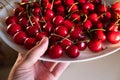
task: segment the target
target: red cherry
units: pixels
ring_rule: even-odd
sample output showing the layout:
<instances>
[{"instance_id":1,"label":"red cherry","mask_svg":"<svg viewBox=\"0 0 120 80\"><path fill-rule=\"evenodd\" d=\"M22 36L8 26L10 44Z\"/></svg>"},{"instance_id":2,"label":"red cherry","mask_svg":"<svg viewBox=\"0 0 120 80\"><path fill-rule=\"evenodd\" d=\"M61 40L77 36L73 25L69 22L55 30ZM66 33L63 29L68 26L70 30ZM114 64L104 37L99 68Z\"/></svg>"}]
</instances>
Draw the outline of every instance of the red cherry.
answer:
<instances>
[{"instance_id":1,"label":"red cherry","mask_svg":"<svg viewBox=\"0 0 120 80\"><path fill-rule=\"evenodd\" d=\"M60 0L55 0L54 3L55 6L61 5L62 3L62 1Z\"/></svg>"},{"instance_id":2,"label":"red cherry","mask_svg":"<svg viewBox=\"0 0 120 80\"><path fill-rule=\"evenodd\" d=\"M108 42L113 43L111 44L115 44L119 42L120 40L120 32L113 31L109 31L107 34L107 38Z\"/></svg>"},{"instance_id":3,"label":"red cherry","mask_svg":"<svg viewBox=\"0 0 120 80\"><path fill-rule=\"evenodd\" d=\"M102 42L100 41L102 40L94 39L92 40L88 43L88 47L91 51L96 52L98 52L102 50L103 46Z\"/></svg>"},{"instance_id":4,"label":"red cherry","mask_svg":"<svg viewBox=\"0 0 120 80\"><path fill-rule=\"evenodd\" d=\"M79 3L82 4L86 3L86 0L78 0Z\"/></svg>"},{"instance_id":5,"label":"red cherry","mask_svg":"<svg viewBox=\"0 0 120 80\"><path fill-rule=\"evenodd\" d=\"M67 12L73 12L78 11L78 6L74 4L72 7L71 5L68 9L70 10Z\"/></svg>"},{"instance_id":6,"label":"red cherry","mask_svg":"<svg viewBox=\"0 0 120 80\"><path fill-rule=\"evenodd\" d=\"M37 35L35 34L39 32L39 28L35 26L28 26L26 29L27 36L28 35L32 37L35 37Z\"/></svg>"},{"instance_id":7,"label":"red cherry","mask_svg":"<svg viewBox=\"0 0 120 80\"><path fill-rule=\"evenodd\" d=\"M63 25L69 30L67 31L71 31L71 30L74 25L74 23L69 20L65 20L63 23Z\"/></svg>"},{"instance_id":8,"label":"red cherry","mask_svg":"<svg viewBox=\"0 0 120 80\"><path fill-rule=\"evenodd\" d=\"M8 16L10 17L6 17L5 22L7 25L12 24L16 24L18 21L18 17L16 16Z\"/></svg>"},{"instance_id":9,"label":"red cherry","mask_svg":"<svg viewBox=\"0 0 120 80\"><path fill-rule=\"evenodd\" d=\"M87 46L87 42L83 42L79 41L77 44L78 49L81 50L85 50Z\"/></svg>"},{"instance_id":10,"label":"red cherry","mask_svg":"<svg viewBox=\"0 0 120 80\"><path fill-rule=\"evenodd\" d=\"M98 6L98 11L97 9L98 13L103 13L107 11L108 9L108 7L103 4L102 4Z\"/></svg>"},{"instance_id":11,"label":"red cherry","mask_svg":"<svg viewBox=\"0 0 120 80\"><path fill-rule=\"evenodd\" d=\"M73 45L69 46L68 46L65 51L67 55L71 58L75 58L79 56L79 54L80 54L77 46Z\"/></svg>"},{"instance_id":12,"label":"red cherry","mask_svg":"<svg viewBox=\"0 0 120 80\"><path fill-rule=\"evenodd\" d=\"M36 33L36 38L38 41L42 40L43 37L49 35L45 32L38 32L40 33Z\"/></svg>"},{"instance_id":13,"label":"red cherry","mask_svg":"<svg viewBox=\"0 0 120 80\"><path fill-rule=\"evenodd\" d=\"M68 29L64 26L58 26L57 28L56 26L55 33L57 34L64 37L67 36L68 32Z\"/></svg>"},{"instance_id":14,"label":"red cherry","mask_svg":"<svg viewBox=\"0 0 120 80\"><path fill-rule=\"evenodd\" d=\"M39 15L41 11L40 7L37 7L32 9L32 13L35 15Z\"/></svg>"},{"instance_id":15,"label":"red cherry","mask_svg":"<svg viewBox=\"0 0 120 80\"><path fill-rule=\"evenodd\" d=\"M95 33L96 34L95 37L103 42L106 41L106 36L102 30L96 30Z\"/></svg>"},{"instance_id":16,"label":"red cherry","mask_svg":"<svg viewBox=\"0 0 120 80\"><path fill-rule=\"evenodd\" d=\"M13 10L13 14L17 16L18 16L20 12L24 12L26 10L21 6L18 7L14 9Z\"/></svg>"},{"instance_id":17,"label":"red cherry","mask_svg":"<svg viewBox=\"0 0 120 80\"><path fill-rule=\"evenodd\" d=\"M30 49L34 47L36 43L36 39L34 38L26 38L24 42L24 47L29 50Z\"/></svg>"},{"instance_id":18,"label":"red cherry","mask_svg":"<svg viewBox=\"0 0 120 80\"><path fill-rule=\"evenodd\" d=\"M117 26L116 22L112 22L107 26L107 30L110 31L118 31L118 24Z\"/></svg>"},{"instance_id":19,"label":"red cherry","mask_svg":"<svg viewBox=\"0 0 120 80\"><path fill-rule=\"evenodd\" d=\"M23 45L24 41L25 40L27 35L26 34L25 32L21 31L17 32L13 37L13 41L14 39L15 43L22 45Z\"/></svg>"},{"instance_id":20,"label":"red cherry","mask_svg":"<svg viewBox=\"0 0 120 80\"><path fill-rule=\"evenodd\" d=\"M50 9L46 9L44 13L44 14L48 19L50 22L52 20L54 16L54 12Z\"/></svg>"},{"instance_id":21,"label":"red cherry","mask_svg":"<svg viewBox=\"0 0 120 80\"><path fill-rule=\"evenodd\" d=\"M113 11L119 12L120 10L120 2L116 2L113 4L112 5L111 7Z\"/></svg>"},{"instance_id":22,"label":"red cherry","mask_svg":"<svg viewBox=\"0 0 120 80\"><path fill-rule=\"evenodd\" d=\"M29 23L27 19L28 18L20 18L19 20L19 24L24 30L29 24Z\"/></svg>"},{"instance_id":23,"label":"red cherry","mask_svg":"<svg viewBox=\"0 0 120 80\"><path fill-rule=\"evenodd\" d=\"M79 14L75 13L73 13L72 15L71 13L70 19L71 21L80 22L80 18Z\"/></svg>"},{"instance_id":24,"label":"red cherry","mask_svg":"<svg viewBox=\"0 0 120 80\"><path fill-rule=\"evenodd\" d=\"M13 36L13 35L19 31L21 31L21 27L17 24L9 24L7 28L7 33Z\"/></svg>"},{"instance_id":25,"label":"red cherry","mask_svg":"<svg viewBox=\"0 0 120 80\"><path fill-rule=\"evenodd\" d=\"M43 26L43 30L49 33L53 31L53 25L51 23L47 23Z\"/></svg>"},{"instance_id":26,"label":"red cherry","mask_svg":"<svg viewBox=\"0 0 120 80\"><path fill-rule=\"evenodd\" d=\"M92 3L85 3L83 6L83 11L84 9L88 10L93 11L95 7L94 6Z\"/></svg>"},{"instance_id":27,"label":"red cherry","mask_svg":"<svg viewBox=\"0 0 120 80\"><path fill-rule=\"evenodd\" d=\"M62 39L60 43L61 47L66 48L66 47L71 45L72 44L71 40L67 39L63 39L63 41Z\"/></svg>"},{"instance_id":28,"label":"red cherry","mask_svg":"<svg viewBox=\"0 0 120 80\"><path fill-rule=\"evenodd\" d=\"M26 12L20 12L18 16L20 18L25 17L23 18L27 18L28 17Z\"/></svg>"},{"instance_id":29,"label":"red cherry","mask_svg":"<svg viewBox=\"0 0 120 80\"><path fill-rule=\"evenodd\" d=\"M65 4L68 6L72 6L74 4L74 0L64 0Z\"/></svg>"},{"instance_id":30,"label":"red cherry","mask_svg":"<svg viewBox=\"0 0 120 80\"><path fill-rule=\"evenodd\" d=\"M86 20L83 24L84 29L86 30L90 30L92 27L93 26L91 20Z\"/></svg>"},{"instance_id":31,"label":"red cherry","mask_svg":"<svg viewBox=\"0 0 120 80\"><path fill-rule=\"evenodd\" d=\"M63 52L62 47L56 44L54 44L51 46L50 47L48 51L48 55L49 57L54 59L59 58L62 56Z\"/></svg>"},{"instance_id":32,"label":"red cherry","mask_svg":"<svg viewBox=\"0 0 120 80\"><path fill-rule=\"evenodd\" d=\"M104 27L102 22L98 22L97 24L96 22L96 26L98 29L102 29Z\"/></svg>"},{"instance_id":33,"label":"red cherry","mask_svg":"<svg viewBox=\"0 0 120 80\"><path fill-rule=\"evenodd\" d=\"M53 19L53 22L55 26L58 26L62 24L64 20L64 18L62 16L58 15L59 16L55 16Z\"/></svg>"},{"instance_id":34,"label":"red cherry","mask_svg":"<svg viewBox=\"0 0 120 80\"><path fill-rule=\"evenodd\" d=\"M92 13L91 15L90 13L89 19L93 22L98 22L98 15L96 13Z\"/></svg>"},{"instance_id":35,"label":"red cherry","mask_svg":"<svg viewBox=\"0 0 120 80\"><path fill-rule=\"evenodd\" d=\"M50 44L52 44L61 40L62 38L56 35L51 35L49 39Z\"/></svg>"}]
</instances>

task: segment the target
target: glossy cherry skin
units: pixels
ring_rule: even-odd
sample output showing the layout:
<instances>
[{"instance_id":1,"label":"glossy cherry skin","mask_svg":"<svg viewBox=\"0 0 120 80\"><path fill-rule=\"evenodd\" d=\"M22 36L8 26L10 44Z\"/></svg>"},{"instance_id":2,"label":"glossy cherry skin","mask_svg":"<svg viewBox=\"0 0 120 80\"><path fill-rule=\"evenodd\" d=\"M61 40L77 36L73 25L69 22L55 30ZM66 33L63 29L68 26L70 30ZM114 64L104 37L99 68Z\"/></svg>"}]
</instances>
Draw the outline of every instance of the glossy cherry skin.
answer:
<instances>
[{"instance_id":1,"label":"glossy cherry skin","mask_svg":"<svg viewBox=\"0 0 120 80\"><path fill-rule=\"evenodd\" d=\"M92 13L91 15L90 13L89 19L93 22L98 22L98 17L97 13Z\"/></svg>"},{"instance_id":2,"label":"glossy cherry skin","mask_svg":"<svg viewBox=\"0 0 120 80\"><path fill-rule=\"evenodd\" d=\"M18 21L18 17L16 16L8 16L7 18L6 16L5 22L7 25L12 24L16 24Z\"/></svg>"},{"instance_id":3,"label":"glossy cherry skin","mask_svg":"<svg viewBox=\"0 0 120 80\"><path fill-rule=\"evenodd\" d=\"M64 0L65 4L68 6L72 6L74 4L74 0Z\"/></svg>"},{"instance_id":4,"label":"glossy cherry skin","mask_svg":"<svg viewBox=\"0 0 120 80\"><path fill-rule=\"evenodd\" d=\"M51 46L50 47L48 51L48 56L53 59L60 58L62 56L63 52L62 47L56 44L54 44Z\"/></svg>"},{"instance_id":5,"label":"glossy cherry skin","mask_svg":"<svg viewBox=\"0 0 120 80\"><path fill-rule=\"evenodd\" d=\"M35 37L37 35L35 34L39 32L39 28L36 26L28 26L26 29L27 36L28 35L32 37Z\"/></svg>"},{"instance_id":6,"label":"glossy cherry skin","mask_svg":"<svg viewBox=\"0 0 120 80\"><path fill-rule=\"evenodd\" d=\"M62 48L66 48L66 47L71 45L72 44L71 40L67 39L62 39L64 40L61 40L60 44Z\"/></svg>"},{"instance_id":7,"label":"glossy cherry skin","mask_svg":"<svg viewBox=\"0 0 120 80\"><path fill-rule=\"evenodd\" d=\"M107 41L106 40L106 36L105 33L101 30L96 30L95 33L95 35L96 33L95 38L101 40L103 42Z\"/></svg>"},{"instance_id":8,"label":"glossy cherry skin","mask_svg":"<svg viewBox=\"0 0 120 80\"><path fill-rule=\"evenodd\" d=\"M64 26L58 26L57 28L56 26L55 33L63 37L67 36L68 33L68 29Z\"/></svg>"},{"instance_id":9,"label":"glossy cherry skin","mask_svg":"<svg viewBox=\"0 0 120 80\"><path fill-rule=\"evenodd\" d=\"M108 7L103 4L102 4L100 5L99 5L97 9L98 13L103 13L107 11L108 11Z\"/></svg>"},{"instance_id":10,"label":"glossy cherry skin","mask_svg":"<svg viewBox=\"0 0 120 80\"><path fill-rule=\"evenodd\" d=\"M7 27L7 32L8 34L13 36L13 35L19 31L23 30L20 28L22 27L17 24L9 24Z\"/></svg>"},{"instance_id":11,"label":"glossy cherry skin","mask_svg":"<svg viewBox=\"0 0 120 80\"><path fill-rule=\"evenodd\" d=\"M117 26L116 22L112 22L107 26L106 30L109 31L118 31L118 24Z\"/></svg>"},{"instance_id":12,"label":"glossy cherry skin","mask_svg":"<svg viewBox=\"0 0 120 80\"><path fill-rule=\"evenodd\" d=\"M93 11L95 8L93 4L91 3L85 3L83 6L83 11L84 9L88 10Z\"/></svg>"},{"instance_id":13,"label":"glossy cherry skin","mask_svg":"<svg viewBox=\"0 0 120 80\"><path fill-rule=\"evenodd\" d=\"M114 2L116 3L112 4L112 7L111 7L113 11L120 12L120 2Z\"/></svg>"},{"instance_id":14,"label":"glossy cherry skin","mask_svg":"<svg viewBox=\"0 0 120 80\"><path fill-rule=\"evenodd\" d=\"M107 34L107 38L108 42L113 43L111 44L115 44L119 42L120 42L120 32L113 31L109 31Z\"/></svg>"},{"instance_id":15,"label":"glossy cherry skin","mask_svg":"<svg viewBox=\"0 0 120 80\"><path fill-rule=\"evenodd\" d=\"M36 40L40 41L40 39L41 41L44 36L48 36L49 35L45 32L38 32L40 33L36 33Z\"/></svg>"},{"instance_id":16,"label":"glossy cherry skin","mask_svg":"<svg viewBox=\"0 0 120 80\"><path fill-rule=\"evenodd\" d=\"M92 24L91 20L86 20L83 24L84 29L86 30L90 30L92 28L93 24Z\"/></svg>"},{"instance_id":17,"label":"glossy cherry skin","mask_svg":"<svg viewBox=\"0 0 120 80\"><path fill-rule=\"evenodd\" d=\"M13 10L13 14L17 16L18 16L20 12L24 12L26 10L21 6L18 7L14 9Z\"/></svg>"},{"instance_id":18,"label":"glossy cherry skin","mask_svg":"<svg viewBox=\"0 0 120 80\"><path fill-rule=\"evenodd\" d=\"M30 24L29 23L27 19L28 18L20 18L19 20L19 24L25 31L26 27Z\"/></svg>"},{"instance_id":19,"label":"glossy cherry skin","mask_svg":"<svg viewBox=\"0 0 120 80\"><path fill-rule=\"evenodd\" d=\"M79 50L85 50L87 46L87 42L84 42L80 41L76 44Z\"/></svg>"},{"instance_id":20,"label":"glossy cherry skin","mask_svg":"<svg viewBox=\"0 0 120 80\"><path fill-rule=\"evenodd\" d=\"M20 31L16 33L13 37L14 42L18 44L23 45L24 41L25 40L27 36L25 32L21 31Z\"/></svg>"},{"instance_id":21,"label":"glossy cherry skin","mask_svg":"<svg viewBox=\"0 0 120 80\"><path fill-rule=\"evenodd\" d=\"M39 15L41 11L42 10L38 7L32 9L32 13L35 15Z\"/></svg>"},{"instance_id":22,"label":"glossy cherry skin","mask_svg":"<svg viewBox=\"0 0 120 80\"><path fill-rule=\"evenodd\" d=\"M49 33L53 31L53 24L52 24L49 22L47 23L43 26L43 30Z\"/></svg>"},{"instance_id":23,"label":"glossy cherry skin","mask_svg":"<svg viewBox=\"0 0 120 80\"><path fill-rule=\"evenodd\" d=\"M34 38L26 38L24 42L24 47L29 50L30 49L34 47L36 43L36 39Z\"/></svg>"},{"instance_id":24,"label":"glossy cherry skin","mask_svg":"<svg viewBox=\"0 0 120 80\"><path fill-rule=\"evenodd\" d=\"M76 22L80 22L80 18L81 19L79 15L80 14L74 13L72 15L71 13L70 19L71 21Z\"/></svg>"},{"instance_id":25,"label":"glossy cherry skin","mask_svg":"<svg viewBox=\"0 0 120 80\"><path fill-rule=\"evenodd\" d=\"M49 20L51 21L52 20L54 16L54 12L50 9L46 9L44 12L44 14L48 19Z\"/></svg>"},{"instance_id":26,"label":"glossy cherry skin","mask_svg":"<svg viewBox=\"0 0 120 80\"><path fill-rule=\"evenodd\" d=\"M69 30L67 31L71 31L72 27L73 29L74 23L72 22L68 19L66 20L64 20L63 25Z\"/></svg>"},{"instance_id":27,"label":"glossy cherry skin","mask_svg":"<svg viewBox=\"0 0 120 80\"><path fill-rule=\"evenodd\" d=\"M86 0L76 0L81 4L82 4L86 3Z\"/></svg>"},{"instance_id":28,"label":"glossy cherry skin","mask_svg":"<svg viewBox=\"0 0 120 80\"><path fill-rule=\"evenodd\" d=\"M80 53L79 54L79 50L77 46L75 45L70 45L72 46L68 46L65 51L65 52L70 58L74 58L78 57Z\"/></svg>"},{"instance_id":29,"label":"glossy cherry skin","mask_svg":"<svg viewBox=\"0 0 120 80\"><path fill-rule=\"evenodd\" d=\"M93 52L98 52L102 50L103 46L102 41L98 39L95 39L91 40L88 44L88 48Z\"/></svg>"},{"instance_id":30,"label":"glossy cherry skin","mask_svg":"<svg viewBox=\"0 0 120 80\"><path fill-rule=\"evenodd\" d=\"M56 27L62 24L64 20L64 18L62 16L58 15L59 16L55 16L53 19L53 23Z\"/></svg>"}]
</instances>

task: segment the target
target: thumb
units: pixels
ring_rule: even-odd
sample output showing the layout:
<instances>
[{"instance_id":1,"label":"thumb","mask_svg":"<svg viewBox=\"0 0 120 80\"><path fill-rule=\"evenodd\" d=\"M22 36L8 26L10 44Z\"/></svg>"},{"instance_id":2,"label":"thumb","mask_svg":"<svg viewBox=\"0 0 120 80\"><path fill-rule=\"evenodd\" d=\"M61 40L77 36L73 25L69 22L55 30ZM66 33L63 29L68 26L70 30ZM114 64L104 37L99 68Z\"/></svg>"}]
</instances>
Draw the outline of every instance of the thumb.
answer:
<instances>
[{"instance_id":1,"label":"thumb","mask_svg":"<svg viewBox=\"0 0 120 80\"><path fill-rule=\"evenodd\" d=\"M46 37L44 37L37 45L30 50L28 51L23 60L22 65L29 67L34 65L40 58L40 56L42 56L44 54L48 47L48 38Z\"/></svg>"}]
</instances>

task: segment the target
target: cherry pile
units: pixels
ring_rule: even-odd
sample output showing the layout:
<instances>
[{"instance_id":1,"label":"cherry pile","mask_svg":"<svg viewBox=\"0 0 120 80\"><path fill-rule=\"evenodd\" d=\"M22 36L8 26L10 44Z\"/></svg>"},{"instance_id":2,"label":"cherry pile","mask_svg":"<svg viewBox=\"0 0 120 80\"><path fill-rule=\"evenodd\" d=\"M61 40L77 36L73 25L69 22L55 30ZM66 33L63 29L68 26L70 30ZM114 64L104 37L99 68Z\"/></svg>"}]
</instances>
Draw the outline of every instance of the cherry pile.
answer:
<instances>
[{"instance_id":1,"label":"cherry pile","mask_svg":"<svg viewBox=\"0 0 120 80\"><path fill-rule=\"evenodd\" d=\"M63 54L65 54L71 58L75 58L79 56L80 55L80 51L84 50L88 47L91 51L96 52L98 52L104 49L104 48L103 44L107 41L112 44L119 44L120 40L120 2L116 2L108 6L100 0L35 0L22 0L19 4L14 10L13 8L13 15L7 17L5 21L7 25L7 33L13 37L14 42L25 47L25 49L30 49L35 46L37 42L41 40L46 35L49 39L49 45L48 49L46 53L49 57L54 59L62 57Z\"/></svg>"}]
</instances>

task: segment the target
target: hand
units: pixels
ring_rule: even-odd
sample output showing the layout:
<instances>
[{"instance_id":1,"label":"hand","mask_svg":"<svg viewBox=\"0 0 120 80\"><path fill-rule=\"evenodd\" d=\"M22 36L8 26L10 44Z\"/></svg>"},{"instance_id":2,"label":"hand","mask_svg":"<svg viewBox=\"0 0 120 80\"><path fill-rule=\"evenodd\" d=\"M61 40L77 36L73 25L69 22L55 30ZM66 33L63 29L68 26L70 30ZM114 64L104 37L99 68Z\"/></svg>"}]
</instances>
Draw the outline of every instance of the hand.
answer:
<instances>
[{"instance_id":1,"label":"hand","mask_svg":"<svg viewBox=\"0 0 120 80\"><path fill-rule=\"evenodd\" d=\"M67 67L70 64L68 63L58 63L50 62L40 61L40 56L42 56L45 52L47 50L48 44L48 38L44 37L38 45L37 45L33 48L26 53L28 54L21 54L19 53L18 57L15 64L14 65L9 75L8 80L57 80L59 77Z\"/></svg>"}]
</instances>

